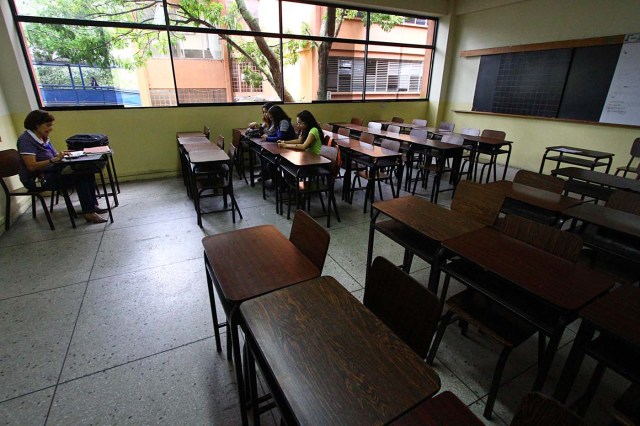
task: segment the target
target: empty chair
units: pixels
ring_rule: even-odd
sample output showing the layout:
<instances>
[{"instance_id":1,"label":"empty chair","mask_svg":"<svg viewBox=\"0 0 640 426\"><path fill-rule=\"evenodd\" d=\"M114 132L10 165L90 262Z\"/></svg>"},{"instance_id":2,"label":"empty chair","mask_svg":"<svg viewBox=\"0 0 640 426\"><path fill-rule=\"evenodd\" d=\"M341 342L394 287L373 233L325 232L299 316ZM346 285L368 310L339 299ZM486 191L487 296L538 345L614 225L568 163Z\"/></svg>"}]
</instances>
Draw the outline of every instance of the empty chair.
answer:
<instances>
[{"instance_id":1,"label":"empty chair","mask_svg":"<svg viewBox=\"0 0 640 426\"><path fill-rule=\"evenodd\" d=\"M480 136L481 132L480 129L474 128L463 128L460 133L463 135L476 136Z\"/></svg>"},{"instance_id":2,"label":"empty chair","mask_svg":"<svg viewBox=\"0 0 640 426\"><path fill-rule=\"evenodd\" d=\"M42 194L49 191L48 189L40 190L27 190L26 188L22 190L10 190L7 184L5 183L4 178L9 178L18 175L21 159L20 154L14 149L0 151L0 183L4 191L5 197L5 230L10 230L11 197L31 197L32 215L35 219L36 215L36 198L40 201L51 230L56 230Z\"/></svg>"},{"instance_id":3,"label":"empty chair","mask_svg":"<svg viewBox=\"0 0 640 426\"><path fill-rule=\"evenodd\" d=\"M350 130L347 128L343 127L339 127L338 130L338 134L344 136L350 137Z\"/></svg>"},{"instance_id":4,"label":"empty chair","mask_svg":"<svg viewBox=\"0 0 640 426\"><path fill-rule=\"evenodd\" d=\"M321 273L325 262L330 240L330 234L316 221L306 212L302 210L297 210L294 217L289 239L318 269Z\"/></svg>"},{"instance_id":5,"label":"empty chair","mask_svg":"<svg viewBox=\"0 0 640 426\"><path fill-rule=\"evenodd\" d=\"M460 135L446 134L448 135L443 135L442 140L442 142L448 143L456 145L462 145L464 141L464 138Z\"/></svg>"},{"instance_id":6,"label":"empty chair","mask_svg":"<svg viewBox=\"0 0 640 426\"><path fill-rule=\"evenodd\" d=\"M438 130L444 132L453 132L455 125L454 123L446 122L440 122L438 126L437 127Z\"/></svg>"},{"instance_id":7,"label":"empty chair","mask_svg":"<svg viewBox=\"0 0 640 426\"><path fill-rule=\"evenodd\" d=\"M399 117L396 117L394 116L391 121L395 123L404 123L404 119Z\"/></svg>"},{"instance_id":8,"label":"empty chair","mask_svg":"<svg viewBox=\"0 0 640 426\"><path fill-rule=\"evenodd\" d=\"M217 145L220 149L224 150L225 143L225 139L224 136L220 135L218 135L216 142Z\"/></svg>"},{"instance_id":9,"label":"empty chair","mask_svg":"<svg viewBox=\"0 0 640 426\"><path fill-rule=\"evenodd\" d=\"M362 133L360 136L359 140L364 143L373 144L375 140L375 136L373 134L369 133Z\"/></svg>"},{"instance_id":10,"label":"empty chair","mask_svg":"<svg viewBox=\"0 0 640 426\"><path fill-rule=\"evenodd\" d=\"M203 133L206 138L208 139L210 138L210 134L211 132L210 127L205 125L203 129Z\"/></svg>"},{"instance_id":11,"label":"empty chair","mask_svg":"<svg viewBox=\"0 0 640 426\"><path fill-rule=\"evenodd\" d=\"M358 126L362 126L363 122L364 121L360 118L356 117L352 117L350 123Z\"/></svg>"},{"instance_id":12,"label":"empty chair","mask_svg":"<svg viewBox=\"0 0 640 426\"><path fill-rule=\"evenodd\" d=\"M410 191L410 185L413 180L413 169L418 167L422 162L425 149L418 147L415 145L410 145L404 157L403 155L403 160L405 168L405 190ZM425 129L411 129L409 136L417 139L426 140L430 133Z\"/></svg>"},{"instance_id":13,"label":"empty chair","mask_svg":"<svg viewBox=\"0 0 640 426\"><path fill-rule=\"evenodd\" d=\"M464 175L464 169L465 165L469 163L471 147L466 147L465 150L466 154L463 155L462 160L460 171L460 176ZM476 136L480 136L480 129L474 128L463 128L460 133L461 135ZM470 178L472 171L469 167L467 174Z\"/></svg>"},{"instance_id":14,"label":"empty chair","mask_svg":"<svg viewBox=\"0 0 640 426\"><path fill-rule=\"evenodd\" d=\"M615 175L617 175L621 172L623 173L623 177L627 177L626 176L628 172L633 172L637 173L637 169L640 169L640 163L636 166L632 166L632 164L635 159L640 157L640 137L635 139L631 147L630 152L630 157L629 161L626 166L618 167L616 170ZM637 175L639 179L640 175Z\"/></svg>"},{"instance_id":15,"label":"empty chair","mask_svg":"<svg viewBox=\"0 0 640 426\"><path fill-rule=\"evenodd\" d=\"M381 131L382 129L382 124L379 122L369 122L367 126L369 130L374 131Z\"/></svg>"},{"instance_id":16,"label":"empty chair","mask_svg":"<svg viewBox=\"0 0 640 426\"><path fill-rule=\"evenodd\" d=\"M542 331L537 329L531 323L489 298L479 291L469 288L447 299L448 310L442 319L428 357L428 362L432 363L447 326L453 322L460 321L462 333L465 336L468 324L479 329L480 333L502 344L503 348L496 365L484 412L484 417L490 419L505 365L512 350L521 344L538 331L540 332L538 351L539 359L544 355L545 339ZM508 215L501 224L501 231L511 237L572 262L577 262L582 248L582 239L576 235L520 217ZM447 288L452 273L462 281L474 282L474 286L486 288L488 293L494 292L496 287L500 285L500 280L494 276L486 273L479 268L467 264L462 260L454 260L441 268L445 275L443 295ZM533 316L542 318L551 315L544 304L530 298L521 296L519 303L527 306L526 312ZM519 295L513 294L509 296L515 299Z\"/></svg>"},{"instance_id":17,"label":"empty chair","mask_svg":"<svg viewBox=\"0 0 640 426\"><path fill-rule=\"evenodd\" d=\"M322 125L322 130L325 131L329 132L333 132L333 125L328 123L326 123Z\"/></svg>"},{"instance_id":18,"label":"empty chair","mask_svg":"<svg viewBox=\"0 0 640 426\"><path fill-rule=\"evenodd\" d=\"M412 122L413 125L422 127L426 127L427 125L427 120L421 119L413 119Z\"/></svg>"},{"instance_id":19,"label":"empty chair","mask_svg":"<svg viewBox=\"0 0 640 426\"><path fill-rule=\"evenodd\" d=\"M558 194L562 193L565 185L565 181L559 177L523 170L519 170L515 176L513 182L537 188Z\"/></svg>"},{"instance_id":20,"label":"empty chair","mask_svg":"<svg viewBox=\"0 0 640 426\"><path fill-rule=\"evenodd\" d=\"M477 175L478 164L482 164L479 179L480 183L483 179L485 169L488 168L486 181L488 182L492 171L493 173L494 180L497 180L496 164L497 156L503 154L510 152L495 145L477 144L472 151L475 156L474 163L474 179ZM503 141L506 136L506 132L488 129L482 131L480 136L496 140ZM490 157L487 159L481 158L480 155L484 155Z\"/></svg>"},{"instance_id":21,"label":"empty chair","mask_svg":"<svg viewBox=\"0 0 640 426\"><path fill-rule=\"evenodd\" d=\"M393 125L389 125L387 128L387 132L392 133L400 133L401 129L399 126Z\"/></svg>"},{"instance_id":22,"label":"empty chair","mask_svg":"<svg viewBox=\"0 0 640 426\"><path fill-rule=\"evenodd\" d=\"M383 257L375 257L371 267L371 272L365 285L363 303L369 309L399 337L422 358L426 357L433 335L441 313L441 305L437 296L411 276Z\"/></svg>"},{"instance_id":23,"label":"empty chair","mask_svg":"<svg viewBox=\"0 0 640 426\"><path fill-rule=\"evenodd\" d=\"M509 426L582 426L586 424L567 407L556 400L539 392L534 392L526 395L522 400Z\"/></svg>"}]
</instances>

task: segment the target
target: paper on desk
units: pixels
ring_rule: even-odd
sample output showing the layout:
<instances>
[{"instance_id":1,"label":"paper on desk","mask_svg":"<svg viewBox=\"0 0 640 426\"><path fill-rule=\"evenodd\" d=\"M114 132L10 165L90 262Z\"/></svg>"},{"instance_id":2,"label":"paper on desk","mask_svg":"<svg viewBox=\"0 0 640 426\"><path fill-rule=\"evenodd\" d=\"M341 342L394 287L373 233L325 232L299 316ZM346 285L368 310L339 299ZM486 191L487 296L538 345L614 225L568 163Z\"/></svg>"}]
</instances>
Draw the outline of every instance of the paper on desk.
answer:
<instances>
[{"instance_id":1,"label":"paper on desk","mask_svg":"<svg viewBox=\"0 0 640 426\"><path fill-rule=\"evenodd\" d=\"M109 146L98 146L96 147L92 147L84 148L84 153L87 154L97 154L110 153L111 151Z\"/></svg>"},{"instance_id":2,"label":"paper on desk","mask_svg":"<svg viewBox=\"0 0 640 426\"><path fill-rule=\"evenodd\" d=\"M564 148L560 147L562 148L557 148L556 150L561 152L572 153L578 153L582 151L580 150L579 150L568 148Z\"/></svg>"},{"instance_id":3,"label":"paper on desk","mask_svg":"<svg viewBox=\"0 0 640 426\"><path fill-rule=\"evenodd\" d=\"M85 152L81 151L71 151L66 154L67 157L72 158L76 158L85 155Z\"/></svg>"}]
</instances>

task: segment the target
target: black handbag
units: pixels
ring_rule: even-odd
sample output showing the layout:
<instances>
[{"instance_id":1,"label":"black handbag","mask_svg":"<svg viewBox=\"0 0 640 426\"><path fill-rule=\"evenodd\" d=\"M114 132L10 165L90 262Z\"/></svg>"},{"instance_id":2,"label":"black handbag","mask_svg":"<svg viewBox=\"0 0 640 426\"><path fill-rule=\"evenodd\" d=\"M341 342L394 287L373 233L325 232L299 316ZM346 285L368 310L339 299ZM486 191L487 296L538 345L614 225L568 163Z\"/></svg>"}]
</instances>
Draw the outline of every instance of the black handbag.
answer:
<instances>
[{"instance_id":1,"label":"black handbag","mask_svg":"<svg viewBox=\"0 0 640 426\"><path fill-rule=\"evenodd\" d=\"M96 147L101 146L105 146L109 145L109 141L107 135L101 134L77 134L66 139L67 146L69 150L79 151L85 148Z\"/></svg>"}]
</instances>

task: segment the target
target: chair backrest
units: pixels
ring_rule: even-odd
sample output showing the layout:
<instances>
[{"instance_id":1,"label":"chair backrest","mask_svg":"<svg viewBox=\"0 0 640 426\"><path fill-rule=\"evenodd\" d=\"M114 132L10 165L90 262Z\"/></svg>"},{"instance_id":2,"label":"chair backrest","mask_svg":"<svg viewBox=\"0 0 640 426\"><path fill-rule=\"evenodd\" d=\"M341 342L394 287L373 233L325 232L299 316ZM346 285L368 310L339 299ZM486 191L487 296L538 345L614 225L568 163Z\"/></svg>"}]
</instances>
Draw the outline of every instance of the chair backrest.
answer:
<instances>
[{"instance_id":1,"label":"chair backrest","mask_svg":"<svg viewBox=\"0 0 640 426\"><path fill-rule=\"evenodd\" d=\"M607 201L606 200L605 206L611 208L627 212L636 215L640 215L640 193L636 193L617 189L613 191L613 192Z\"/></svg>"},{"instance_id":2,"label":"chair backrest","mask_svg":"<svg viewBox=\"0 0 640 426\"><path fill-rule=\"evenodd\" d=\"M224 136L220 135L218 135L216 142L217 146L221 149L224 150L225 140Z\"/></svg>"},{"instance_id":3,"label":"chair backrest","mask_svg":"<svg viewBox=\"0 0 640 426\"><path fill-rule=\"evenodd\" d=\"M229 170L228 174L229 178L229 184L232 184L232 176L236 151L236 147L232 145L230 145L227 153L230 159Z\"/></svg>"},{"instance_id":4,"label":"chair backrest","mask_svg":"<svg viewBox=\"0 0 640 426\"><path fill-rule=\"evenodd\" d=\"M582 426L586 424L574 413L569 409L556 400L537 392L526 394L522 400L510 424L512 426Z\"/></svg>"},{"instance_id":5,"label":"chair backrest","mask_svg":"<svg viewBox=\"0 0 640 426\"><path fill-rule=\"evenodd\" d=\"M583 239L576 234L567 232L548 225L539 223L523 217L514 215L507 215L500 223L499 230L509 236L557 256L573 262L577 261L582 250L583 244Z\"/></svg>"},{"instance_id":6,"label":"chair backrest","mask_svg":"<svg viewBox=\"0 0 640 426\"><path fill-rule=\"evenodd\" d=\"M447 134L448 135L443 135L442 140L442 142L448 143L456 145L462 145L464 141L463 137L459 135Z\"/></svg>"},{"instance_id":7,"label":"chair backrest","mask_svg":"<svg viewBox=\"0 0 640 426\"><path fill-rule=\"evenodd\" d=\"M0 178L4 178L13 176L19 173L20 164L21 160L20 155L17 150L13 149L8 149L6 150L0 151Z\"/></svg>"},{"instance_id":8,"label":"chair backrest","mask_svg":"<svg viewBox=\"0 0 640 426\"><path fill-rule=\"evenodd\" d=\"M488 129L484 129L481 134L482 137L485 137L500 140L504 140L507 134L503 131L494 130Z\"/></svg>"},{"instance_id":9,"label":"chair backrest","mask_svg":"<svg viewBox=\"0 0 640 426\"><path fill-rule=\"evenodd\" d=\"M493 225L502 207L505 197L504 192L490 186L484 185L470 181L460 181L457 186L451 204L451 209L466 215L477 221L486 225Z\"/></svg>"},{"instance_id":10,"label":"chair backrest","mask_svg":"<svg viewBox=\"0 0 640 426\"><path fill-rule=\"evenodd\" d=\"M382 124L378 122L369 122L367 126L369 130L381 131L382 128Z\"/></svg>"},{"instance_id":11,"label":"chair backrest","mask_svg":"<svg viewBox=\"0 0 640 426\"><path fill-rule=\"evenodd\" d=\"M387 149L397 152L399 152L400 148L400 143L401 142L392 140L386 139L382 139L381 143L381 147Z\"/></svg>"},{"instance_id":12,"label":"chair backrest","mask_svg":"<svg viewBox=\"0 0 640 426\"><path fill-rule=\"evenodd\" d=\"M325 134L324 137L323 141L323 145L331 145L332 143L332 138L329 134Z\"/></svg>"},{"instance_id":13,"label":"chair backrest","mask_svg":"<svg viewBox=\"0 0 640 426\"><path fill-rule=\"evenodd\" d=\"M412 122L413 125L425 127L427 126L427 120L421 119L413 119Z\"/></svg>"},{"instance_id":14,"label":"chair backrest","mask_svg":"<svg viewBox=\"0 0 640 426\"><path fill-rule=\"evenodd\" d=\"M339 127L338 130L338 134L345 136L350 136L350 130L346 128L342 127Z\"/></svg>"},{"instance_id":15,"label":"chair backrest","mask_svg":"<svg viewBox=\"0 0 640 426\"><path fill-rule=\"evenodd\" d=\"M474 128L464 128L461 130L461 134L471 136L479 136L481 132L480 129Z\"/></svg>"},{"instance_id":16,"label":"chair backrest","mask_svg":"<svg viewBox=\"0 0 640 426\"><path fill-rule=\"evenodd\" d=\"M232 145L237 148L240 145L242 136L239 130L234 129L232 133Z\"/></svg>"},{"instance_id":17,"label":"chair backrest","mask_svg":"<svg viewBox=\"0 0 640 426\"><path fill-rule=\"evenodd\" d=\"M394 116L391 121L397 123L404 123L404 119L399 117L396 117Z\"/></svg>"},{"instance_id":18,"label":"chair backrest","mask_svg":"<svg viewBox=\"0 0 640 426\"><path fill-rule=\"evenodd\" d=\"M363 122L363 120L361 118L357 117L352 117L350 123L355 125L362 126Z\"/></svg>"},{"instance_id":19,"label":"chair backrest","mask_svg":"<svg viewBox=\"0 0 640 426\"><path fill-rule=\"evenodd\" d=\"M328 145L322 145L320 155L330 160L331 164L330 169L333 176L337 175L339 171L339 166L337 162L338 150L336 147Z\"/></svg>"},{"instance_id":20,"label":"chair backrest","mask_svg":"<svg viewBox=\"0 0 640 426\"><path fill-rule=\"evenodd\" d=\"M333 132L333 125L329 124L330 123L326 123L322 125L322 130L330 132Z\"/></svg>"},{"instance_id":21,"label":"chair backrest","mask_svg":"<svg viewBox=\"0 0 640 426\"><path fill-rule=\"evenodd\" d=\"M373 144L375 139L374 135L369 133L362 133L359 140L362 142L366 143Z\"/></svg>"},{"instance_id":22,"label":"chair backrest","mask_svg":"<svg viewBox=\"0 0 640 426\"><path fill-rule=\"evenodd\" d=\"M563 192L565 184L565 181L559 177L533 172L526 170L519 170L515 176L513 182L537 188L559 194Z\"/></svg>"},{"instance_id":23,"label":"chair backrest","mask_svg":"<svg viewBox=\"0 0 640 426\"><path fill-rule=\"evenodd\" d=\"M410 134L410 136L420 139L427 139L428 137L428 131L423 129L411 129Z\"/></svg>"},{"instance_id":24,"label":"chair backrest","mask_svg":"<svg viewBox=\"0 0 640 426\"><path fill-rule=\"evenodd\" d=\"M426 357L436 325L442 312L438 297L408 274L383 257L377 257L373 262L365 287L363 303L369 309L387 326L422 358Z\"/></svg>"},{"instance_id":25,"label":"chair backrest","mask_svg":"<svg viewBox=\"0 0 640 426\"><path fill-rule=\"evenodd\" d=\"M205 125L203 129L203 133L208 140L210 138L210 134L211 132L210 127Z\"/></svg>"},{"instance_id":26,"label":"chair backrest","mask_svg":"<svg viewBox=\"0 0 640 426\"><path fill-rule=\"evenodd\" d=\"M330 240L330 236L328 232L306 212L302 210L297 210L294 217L289 240L316 266L321 274L325 262Z\"/></svg>"},{"instance_id":27,"label":"chair backrest","mask_svg":"<svg viewBox=\"0 0 640 426\"><path fill-rule=\"evenodd\" d=\"M633 157L640 157L640 137L635 139L630 150L630 155Z\"/></svg>"},{"instance_id":28,"label":"chair backrest","mask_svg":"<svg viewBox=\"0 0 640 426\"><path fill-rule=\"evenodd\" d=\"M446 122L440 122L439 126L438 124L438 129L442 131L451 131L451 133L454 129L455 125L454 123Z\"/></svg>"},{"instance_id":29,"label":"chair backrest","mask_svg":"<svg viewBox=\"0 0 640 426\"><path fill-rule=\"evenodd\" d=\"M387 132L394 133L400 133L401 128L399 126L393 125L389 125L387 128Z\"/></svg>"}]
</instances>

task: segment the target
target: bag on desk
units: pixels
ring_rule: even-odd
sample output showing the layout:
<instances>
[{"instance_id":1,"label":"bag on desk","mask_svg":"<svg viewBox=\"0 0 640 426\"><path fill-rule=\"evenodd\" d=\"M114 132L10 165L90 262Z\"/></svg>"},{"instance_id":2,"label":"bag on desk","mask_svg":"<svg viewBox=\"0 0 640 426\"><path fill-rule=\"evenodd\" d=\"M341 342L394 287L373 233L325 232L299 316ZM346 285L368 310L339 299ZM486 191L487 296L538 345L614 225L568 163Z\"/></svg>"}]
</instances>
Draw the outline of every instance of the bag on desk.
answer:
<instances>
[{"instance_id":1,"label":"bag on desk","mask_svg":"<svg viewBox=\"0 0 640 426\"><path fill-rule=\"evenodd\" d=\"M67 144L68 149L76 151L80 151L85 148L109 145L109 141L107 136L103 134L77 134L65 140Z\"/></svg>"},{"instance_id":2,"label":"bag on desk","mask_svg":"<svg viewBox=\"0 0 640 426\"><path fill-rule=\"evenodd\" d=\"M247 128L245 132L245 136L250 138L253 137L260 137L262 134L262 129L261 127L255 128L250 128Z\"/></svg>"}]
</instances>

